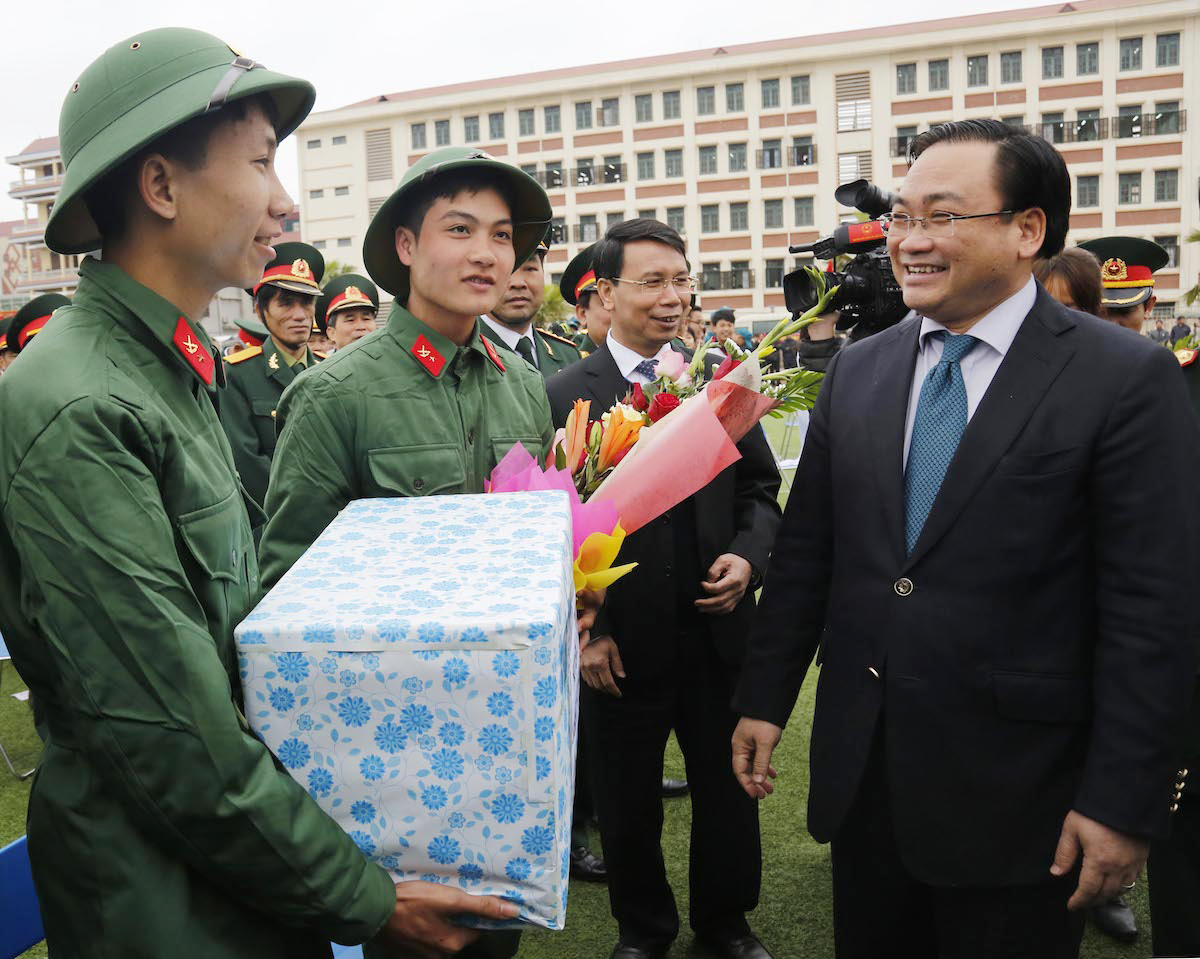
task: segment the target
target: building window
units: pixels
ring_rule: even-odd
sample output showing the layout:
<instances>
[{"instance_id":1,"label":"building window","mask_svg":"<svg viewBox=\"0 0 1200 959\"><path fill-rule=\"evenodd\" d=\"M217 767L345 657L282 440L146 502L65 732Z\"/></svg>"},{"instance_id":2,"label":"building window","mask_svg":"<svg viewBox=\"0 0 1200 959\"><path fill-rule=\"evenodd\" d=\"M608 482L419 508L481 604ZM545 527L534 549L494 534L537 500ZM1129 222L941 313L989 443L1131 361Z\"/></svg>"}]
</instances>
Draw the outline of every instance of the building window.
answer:
<instances>
[{"instance_id":1,"label":"building window","mask_svg":"<svg viewBox=\"0 0 1200 959\"><path fill-rule=\"evenodd\" d=\"M764 109L775 108L780 106L780 84L778 78L774 79L761 80L761 104Z\"/></svg>"},{"instance_id":2,"label":"building window","mask_svg":"<svg viewBox=\"0 0 1200 959\"><path fill-rule=\"evenodd\" d=\"M578 165L575 170L575 184L577 187L593 185L596 181L594 169L594 163L592 158L577 160Z\"/></svg>"},{"instance_id":3,"label":"building window","mask_svg":"<svg viewBox=\"0 0 1200 959\"><path fill-rule=\"evenodd\" d=\"M480 138L480 123L478 115L464 117L463 121L464 127L464 139L466 143L478 142Z\"/></svg>"},{"instance_id":4,"label":"building window","mask_svg":"<svg viewBox=\"0 0 1200 959\"><path fill-rule=\"evenodd\" d=\"M1141 202L1141 182L1142 176L1140 172L1120 173L1118 177L1118 203L1123 205L1132 204L1137 204Z\"/></svg>"},{"instance_id":5,"label":"building window","mask_svg":"<svg viewBox=\"0 0 1200 959\"><path fill-rule=\"evenodd\" d=\"M559 105L553 105L544 107L544 131L548 134L561 132L561 109Z\"/></svg>"},{"instance_id":6,"label":"building window","mask_svg":"<svg viewBox=\"0 0 1200 959\"><path fill-rule=\"evenodd\" d=\"M968 57L967 62L968 86L972 87L988 85L988 55L977 55Z\"/></svg>"},{"instance_id":7,"label":"building window","mask_svg":"<svg viewBox=\"0 0 1200 959\"><path fill-rule=\"evenodd\" d=\"M544 180L543 185L548 189L561 189L564 185L564 178L561 161L549 161L545 163Z\"/></svg>"},{"instance_id":8,"label":"building window","mask_svg":"<svg viewBox=\"0 0 1200 959\"><path fill-rule=\"evenodd\" d=\"M349 186L339 186L335 188L335 196L349 196Z\"/></svg>"},{"instance_id":9,"label":"building window","mask_svg":"<svg viewBox=\"0 0 1200 959\"><path fill-rule=\"evenodd\" d=\"M719 205L715 204L701 206L701 233L714 233L719 232Z\"/></svg>"},{"instance_id":10,"label":"building window","mask_svg":"<svg viewBox=\"0 0 1200 959\"><path fill-rule=\"evenodd\" d=\"M1077 118L1075 126L1075 140L1080 142L1095 141L1100 138L1100 126L1099 109L1082 109L1077 111Z\"/></svg>"},{"instance_id":11,"label":"building window","mask_svg":"<svg viewBox=\"0 0 1200 959\"><path fill-rule=\"evenodd\" d=\"M1152 240L1163 248L1169 257L1165 268L1170 269L1178 268L1179 236L1156 236Z\"/></svg>"},{"instance_id":12,"label":"building window","mask_svg":"<svg viewBox=\"0 0 1200 959\"><path fill-rule=\"evenodd\" d=\"M682 149L671 149L664 151L664 156L665 176L669 178L683 176L683 153Z\"/></svg>"},{"instance_id":13,"label":"building window","mask_svg":"<svg viewBox=\"0 0 1200 959\"><path fill-rule=\"evenodd\" d=\"M612 184L625 182L625 166L620 155L604 157L604 182Z\"/></svg>"},{"instance_id":14,"label":"building window","mask_svg":"<svg viewBox=\"0 0 1200 959\"><path fill-rule=\"evenodd\" d=\"M1176 134L1181 133L1181 117L1178 101L1156 102L1152 133L1159 135Z\"/></svg>"},{"instance_id":15,"label":"building window","mask_svg":"<svg viewBox=\"0 0 1200 959\"><path fill-rule=\"evenodd\" d=\"M489 113L489 139L494 141L504 139L505 135L505 117L503 112Z\"/></svg>"},{"instance_id":16,"label":"building window","mask_svg":"<svg viewBox=\"0 0 1200 959\"><path fill-rule=\"evenodd\" d=\"M713 263L701 264L699 277L701 290L706 291L710 291L722 289L721 282L721 274L719 264Z\"/></svg>"},{"instance_id":17,"label":"building window","mask_svg":"<svg viewBox=\"0 0 1200 959\"><path fill-rule=\"evenodd\" d=\"M728 166L729 172L739 172L747 170L747 146L744 142L735 144L729 144L728 149Z\"/></svg>"},{"instance_id":18,"label":"building window","mask_svg":"<svg viewBox=\"0 0 1200 959\"><path fill-rule=\"evenodd\" d=\"M1179 170L1157 170L1154 175L1155 189L1155 203L1178 202L1178 188Z\"/></svg>"},{"instance_id":19,"label":"building window","mask_svg":"<svg viewBox=\"0 0 1200 959\"><path fill-rule=\"evenodd\" d=\"M1077 58L1077 75L1082 76L1098 74L1099 70L1098 42L1076 44Z\"/></svg>"},{"instance_id":20,"label":"building window","mask_svg":"<svg viewBox=\"0 0 1200 959\"><path fill-rule=\"evenodd\" d=\"M606 230L609 230L619 223L624 222L625 218L623 211L621 212L610 212L606 214Z\"/></svg>"},{"instance_id":21,"label":"building window","mask_svg":"<svg viewBox=\"0 0 1200 959\"><path fill-rule=\"evenodd\" d=\"M811 103L810 84L810 79L809 75L800 75L791 77L791 99L792 105L807 105Z\"/></svg>"},{"instance_id":22,"label":"building window","mask_svg":"<svg viewBox=\"0 0 1200 959\"><path fill-rule=\"evenodd\" d=\"M337 239L337 247L350 247L352 242L350 237L343 237Z\"/></svg>"},{"instance_id":23,"label":"building window","mask_svg":"<svg viewBox=\"0 0 1200 959\"><path fill-rule=\"evenodd\" d=\"M365 131L365 139L367 166L367 177L368 181L389 180L393 179L393 157L392 130L388 128Z\"/></svg>"},{"instance_id":24,"label":"building window","mask_svg":"<svg viewBox=\"0 0 1200 959\"><path fill-rule=\"evenodd\" d=\"M1144 135L1141 104L1119 106L1118 111L1116 137L1123 138L1140 137Z\"/></svg>"},{"instance_id":25,"label":"building window","mask_svg":"<svg viewBox=\"0 0 1200 959\"><path fill-rule=\"evenodd\" d=\"M729 214L730 218L729 225L730 231L745 231L749 229L748 220L748 204L744 202L729 203Z\"/></svg>"},{"instance_id":26,"label":"building window","mask_svg":"<svg viewBox=\"0 0 1200 959\"><path fill-rule=\"evenodd\" d=\"M306 144L307 149L317 149L321 147L321 139L309 139Z\"/></svg>"},{"instance_id":27,"label":"building window","mask_svg":"<svg viewBox=\"0 0 1200 959\"><path fill-rule=\"evenodd\" d=\"M674 207L666 209L666 221L667 225L682 235L685 230L685 208L681 207Z\"/></svg>"},{"instance_id":28,"label":"building window","mask_svg":"<svg viewBox=\"0 0 1200 959\"><path fill-rule=\"evenodd\" d=\"M1156 67L1175 67L1180 65L1180 33L1174 33L1158 34L1156 40Z\"/></svg>"},{"instance_id":29,"label":"building window","mask_svg":"<svg viewBox=\"0 0 1200 959\"><path fill-rule=\"evenodd\" d=\"M436 146L445 146L450 144L450 134L449 119L435 121L435 142Z\"/></svg>"},{"instance_id":30,"label":"building window","mask_svg":"<svg viewBox=\"0 0 1200 959\"><path fill-rule=\"evenodd\" d=\"M1076 208L1093 208L1099 206L1099 175L1088 175L1076 177Z\"/></svg>"},{"instance_id":31,"label":"building window","mask_svg":"<svg viewBox=\"0 0 1200 959\"><path fill-rule=\"evenodd\" d=\"M1060 46L1042 48L1042 79L1061 79L1064 75L1064 48Z\"/></svg>"},{"instance_id":32,"label":"building window","mask_svg":"<svg viewBox=\"0 0 1200 959\"><path fill-rule=\"evenodd\" d=\"M1022 51L1013 51L1000 53L1001 83L1022 83Z\"/></svg>"},{"instance_id":33,"label":"building window","mask_svg":"<svg viewBox=\"0 0 1200 959\"><path fill-rule=\"evenodd\" d=\"M535 132L535 121L534 110L530 108L518 110L518 136L533 136Z\"/></svg>"},{"instance_id":34,"label":"building window","mask_svg":"<svg viewBox=\"0 0 1200 959\"><path fill-rule=\"evenodd\" d=\"M411 125L411 145L413 149L424 149L426 146L426 125L422 123Z\"/></svg>"},{"instance_id":35,"label":"building window","mask_svg":"<svg viewBox=\"0 0 1200 959\"><path fill-rule=\"evenodd\" d=\"M522 164L520 168L523 172L532 177L536 178L537 168L536 162L533 164Z\"/></svg>"},{"instance_id":36,"label":"building window","mask_svg":"<svg viewBox=\"0 0 1200 959\"><path fill-rule=\"evenodd\" d=\"M578 227L578 241L587 243L594 242L598 239L598 224L596 215L582 215Z\"/></svg>"},{"instance_id":37,"label":"building window","mask_svg":"<svg viewBox=\"0 0 1200 959\"><path fill-rule=\"evenodd\" d=\"M768 199L764 201L764 228L781 228L783 225L783 199Z\"/></svg>"},{"instance_id":38,"label":"building window","mask_svg":"<svg viewBox=\"0 0 1200 959\"><path fill-rule=\"evenodd\" d=\"M753 285L753 277L748 261L733 261L730 265L730 289L750 289Z\"/></svg>"},{"instance_id":39,"label":"building window","mask_svg":"<svg viewBox=\"0 0 1200 959\"><path fill-rule=\"evenodd\" d=\"M1006 116L1001 118L1001 122L1012 127L1020 129L1024 127L1024 116L1013 115L1015 116Z\"/></svg>"},{"instance_id":40,"label":"building window","mask_svg":"<svg viewBox=\"0 0 1200 959\"><path fill-rule=\"evenodd\" d=\"M637 217L644 219L657 219L657 211L654 209L637 210Z\"/></svg>"},{"instance_id":41,"label":"building window","mask_svg":"<svg viewBox=\"0 0 1200 959\"><path fill-rule=\"evenodd\" d=\"M706 174L712 174L717 172L717 150L716 146L703 146L699 148L699 173L703 175Z\"/></svg>"},{"instance_id":42,"label":"building window","mask_svg":"<svg viewBox=\"0 0 1200 959\"><path fill-rule=\"evenodd\" d=\"M636 122L649 122L653 120L653 103L652 94L640 94L635 96L635 118Z\"/></svg>"},{"instance_id":43,"label":"building window","mask_svg":"<svg viewBox=\"0 0 1200 959\"><path fill-rule=\"evenodd\" d=\"M346 136L342 135L332 137L331 144L335 146L340 145L345 145L347 141Z\"/></svg>"},{"instance_id":44,"label":"building window","mask_svg":"<svg viewBox=\"0 0 1200 959\"><path fill-rule=\"evenodd\" d=\"M715 89L713 86L697 87L697 113L700 115L712 115L715 111Z\"/></svg>"},{"instance_id":45,"label":"building window","mask_svg":"<svg viewBox=\"0 0 1200 959\"><path fill-rule=\"evenodd\" d=\"M551 220L549 239L551 243L566 243L568 238L564 217L556 217Z\"/></svg>"},{"instance_id":46,"label":"building window","mask_svg":"<svg viewBox=\"0 0 1200 959\"><path fill-rule=\"evenodd\" d=\"M319 240L313 240L312 245L315 249L322 250L326 249L327 241L323 239Z\"/></svg>"},{"instance_id":47,"label":"building window","mask_svg":"<svg viewBox=\"0 0 1200 959\"><path fill-rule=\"evenodd\" d=\"M1119 67L1120 71L1138 70L1142 69L1142 36L1120 39L1119 48Z\"/></svg>"},{"instance_id":48,"label":"building window","mask_svg":"<svg viewBox=\"0 0 1200 959\"><path fill-rule=\"evenodd\" d=\"M858 152L838 154L838 167L839 183L846 183L858 179L871 179L872 173L871 155L869 151L862 151Z\"/></svg>"},{"instance_id":49,"label":"building window","mask_svg":"<svg viewBox=\"0 0 1200 959\"><path fill-rule=\"evenodd\" d=\"M930 91L943 91L949 89L949 59L935 59L928 62L928 86Z\"/></svg>"},{"instance_id":50,"label":"building window","mask_svg":"<svg viewBox=\"0 0 1200 959\"><path fill-rule=\"evenodd\" d=\"M758 168L763 169L774 169L783 167L782 141L777 139L763 141L758 157Z\"/></svg>"},{"instance_id":51,"label":"building window","mask_svg":"<svg viewBox=\"0 0 1200 959\"><path fill-rule=\"evenodd\" d=\"M835 78L835 96L837 111L837 130L841 132L870 129L871 122L870 77L868 73L840 75Z\"/></svg>"},{"instance_id":52,"label":"building window","mask_svg":"<svg viewBox=\"0 0 1200 959\"><path fill-rule=\"evenodd\" d=\"M655 178L655 156L654 152L637 153L637 176L639 180L650 180Z\"/></svg>"},{"instance_id":53,"label":"building window","mask_svg":"<svg viewBox=\"0 0 1200 959\"><path fill-rule=\"evenodd\" d=\"M744 84L740 83L729 83L725 85L726 101L726 112L742 112L744 109Z\"/></svg>"},{"instance_id":54,"label":"building window","mask_svg":"<svg viewBox=\"0 0 1200 959\"><path fill-rule=\"evenodd\" d=\"M807 166L816 164L816 152L811 136L797 136L793 138L792 146L791 165L796 166Z\"/></svg>"},{"instance_id":55,"label":"building window","mask_svg":"<svg viewBox=\"0 0 1200 959\"><path fill-rule=\"evenodd\" d=\"M606 127L610 127L619 125L619 98L607 98L602 100L600 116L600 126Z\"/></svg>"},{"instance_id":56,"label":"building window","mask_svg":"<svg viewBox=\"0 0 1200 959\"><path fill-rule=\"evenodd\" d=\"M784 267L784 261L780 259L770 259L765 261L765 285L769 288L778 288L783 285Z\"/></svg>"},{"instance_id":57,"label":"building window","mask_svg":"<svg viewBox=\"0 0 1200 959\"><path fill-rule=\"evenodd\" d=\"M794 199L794 217L796 226L812 226L814 223L814 198L810 196L805 197L798 197Z\"/></svg>"},{"instance_id":58,"label":"building window","mask_svg":"<svg viewBox=\"0 0 1200 959\"><path fill-rule=\"evenodd\" d=\"M592 128L592 106L591 101L584 101L575 103L575 123L576 129L588 129Z\"/></svg>"},{"instance_id":59,"label":"building window","mask_svg":"<svg viewBox=\"0 0 1200 959\"><path fill-rule=\"evenodd\" d=\"M681 115L681 98L680 91L666 91L662 93L663 119L678 119Z\"/></svg>"},{"instance_id":60,"label":"building window","mask_svg":"<svg viewBox=\"0 0 1200 959\"><path fill-rule=\"evenodd\" d=\"M309 191L309 199L318 199L323 198L324 194L324 189L314 189Z\"/></svg>"},{"instance_id":61,"label":"building window","mask_svg":"<svg viewBox=\"0 0 1200 959\"><path fill-rule=\"evenodd\" d=\"M916 83L916 63L903 63L896 66L896 76L897 94L901 95L915 93L917 88Z\"/></svg>"},{"instance_id":62,"label":"building window","mask_svg":"<svg viewBox=\"0 0 1200 959\"><path fill-rule=\"evenodd\" d=\"M1042 113L1040 131L1040 136L1050 142L1058 144L1064 142L1065 134L1064 114L1060 112Z\"/></svg>"}]
</instances>

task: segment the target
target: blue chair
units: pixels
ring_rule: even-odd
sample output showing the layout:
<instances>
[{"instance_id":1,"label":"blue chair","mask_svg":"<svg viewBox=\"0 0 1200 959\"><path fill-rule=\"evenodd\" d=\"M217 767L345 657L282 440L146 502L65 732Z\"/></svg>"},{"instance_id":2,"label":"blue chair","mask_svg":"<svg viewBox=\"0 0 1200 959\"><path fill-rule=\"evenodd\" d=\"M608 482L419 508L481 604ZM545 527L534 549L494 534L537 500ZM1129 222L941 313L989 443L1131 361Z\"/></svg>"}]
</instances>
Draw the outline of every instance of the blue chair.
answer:
<instances>
[{"instance_id":1,"label":"blue chair","mask_svg":"<svg viewBox=\"0 0 1200 959\"><path fill-rule=\"evenodd\" d=\"M0 898L0 959L13 959L45 938L38 901L33 883L25 836L0 850L0 888L5 892Z\"/></svg>"}]
</instances>

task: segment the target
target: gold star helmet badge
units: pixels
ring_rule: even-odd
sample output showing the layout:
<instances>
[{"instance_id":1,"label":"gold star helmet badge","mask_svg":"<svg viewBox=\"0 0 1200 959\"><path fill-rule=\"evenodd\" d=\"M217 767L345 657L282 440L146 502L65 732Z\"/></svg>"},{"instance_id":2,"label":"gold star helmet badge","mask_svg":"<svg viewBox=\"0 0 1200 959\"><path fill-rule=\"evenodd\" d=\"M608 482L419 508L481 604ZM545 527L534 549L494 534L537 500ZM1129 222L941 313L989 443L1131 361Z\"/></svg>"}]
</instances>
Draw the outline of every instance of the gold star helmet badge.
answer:
<instances>
[{"instance_id":1,"label":"gold star helmet badge","mask_svg":"<svg viewBox=\"0 0 1200 959\"><path fill-rule=\"evenodd\" d=\"M353 285L348 285L344 293L346 299L362 302L370 302L368 298L362 292L359 288Z\"/></svg>"},{"instance_id":2,"label":"gold star helmet badge","mask_svg":"<svg viewBox=\"0 0 1200 959\"><path fill-rule=\"evenodd\" d=\"M1124 260L1115 257L1106 260L1101 267L1102 279L1110 282L1125 281L1128 277L1127 265Z\"/></svg>"},{"instance_id":3,"label":"gold star helmet badge","mask_svg":"<svg viewBox=\"0 0 1200 959\"><path fill-rule=\"evenodd\" d=\"M291 269L291 274L296 277L308 280L312 280L312 272L310 267L306 260L299 258L293 262Z\"/></svg>"}]
</instances>

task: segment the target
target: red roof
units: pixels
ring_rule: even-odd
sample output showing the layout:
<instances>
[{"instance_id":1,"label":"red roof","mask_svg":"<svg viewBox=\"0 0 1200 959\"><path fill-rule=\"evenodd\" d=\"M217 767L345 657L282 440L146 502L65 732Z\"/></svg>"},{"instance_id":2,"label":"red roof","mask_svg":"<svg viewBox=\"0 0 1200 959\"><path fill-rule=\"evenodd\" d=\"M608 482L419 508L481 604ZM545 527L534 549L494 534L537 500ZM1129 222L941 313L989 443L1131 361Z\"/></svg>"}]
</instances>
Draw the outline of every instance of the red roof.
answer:
<instances>
[{"instance_id":1,"label":"red roof","mask_svg":"<svg viewBox=\"0 0 1200 959\"><path fill-rule=\"evenodd\" d=\"M59 150L59 138L56 136L36 139L20 152L17 157L29 155L35 155Z\"/></svg>"}]
</instances>

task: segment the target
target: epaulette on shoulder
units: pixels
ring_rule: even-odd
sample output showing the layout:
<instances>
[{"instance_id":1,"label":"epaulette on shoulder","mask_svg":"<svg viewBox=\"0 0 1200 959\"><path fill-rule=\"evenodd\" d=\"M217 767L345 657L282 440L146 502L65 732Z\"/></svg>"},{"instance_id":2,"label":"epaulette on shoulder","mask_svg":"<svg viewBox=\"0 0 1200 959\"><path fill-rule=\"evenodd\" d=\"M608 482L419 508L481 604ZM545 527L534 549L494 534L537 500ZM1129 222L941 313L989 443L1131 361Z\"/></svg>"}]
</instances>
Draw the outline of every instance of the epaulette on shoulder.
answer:
<instances>
[{"instance_id":1,"label":"epaulette on shoulder","mask_svg":"<svg viewBox=\"0 0 1200 959\"><path fill-rule=\"evenodd\" d=\"M1174 354L1181 367L1186 367L1194 363L1198 355L1200 355L1200 350L1192 349L1176 350Z\"/></svg>"},{"instance_id":2,"label":"epaulette on shoulder","mask_svg":"<svg viewBox=\"0 0 1200 959\"><path fill-rule=\"evenodd\" d=\"M572 347L578 349L578 345L571 340L540 328L536 328L538 333L545 337Z\"/></svg>"},{"instance_id":3,"label":"epaulette on shoulder","mask_svg":"<svg viewBox=\"0 0 1200 959\"><path fill-rule=\"evenodd\" d=\"M226 363L237 364L261 354L262 350L261 346L250 347L228 356L224 357Z\"/></svg>"}]
</instances>

